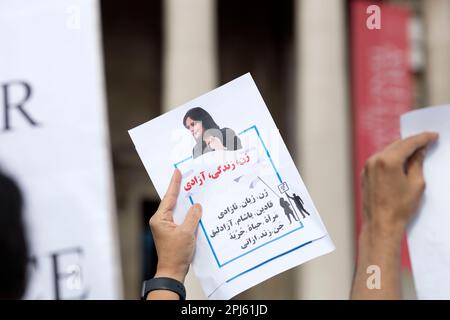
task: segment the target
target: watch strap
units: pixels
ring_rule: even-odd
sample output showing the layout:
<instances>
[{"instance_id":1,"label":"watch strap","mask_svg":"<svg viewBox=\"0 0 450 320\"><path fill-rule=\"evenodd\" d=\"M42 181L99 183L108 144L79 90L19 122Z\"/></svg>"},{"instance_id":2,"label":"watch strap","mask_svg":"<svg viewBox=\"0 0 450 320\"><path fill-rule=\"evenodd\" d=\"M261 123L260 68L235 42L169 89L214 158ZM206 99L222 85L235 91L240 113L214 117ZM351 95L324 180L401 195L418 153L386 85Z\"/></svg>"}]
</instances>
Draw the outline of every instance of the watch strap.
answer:
<instances>
[{"instance_id":1,"label":"watch strap","mask_svg":"<svg viewBox=\"0 0 450 320\"><path fill-rule=\"evenodd\" d=\"M143 282L141 298L144 300L146 299L149 292L156 290L168 290L174 292L178 294L181 300L186 300L186 291L184 285L179 281L172 278L164 277L157 277L159 278L154 278Z\"/></svg>"}]
</instances>

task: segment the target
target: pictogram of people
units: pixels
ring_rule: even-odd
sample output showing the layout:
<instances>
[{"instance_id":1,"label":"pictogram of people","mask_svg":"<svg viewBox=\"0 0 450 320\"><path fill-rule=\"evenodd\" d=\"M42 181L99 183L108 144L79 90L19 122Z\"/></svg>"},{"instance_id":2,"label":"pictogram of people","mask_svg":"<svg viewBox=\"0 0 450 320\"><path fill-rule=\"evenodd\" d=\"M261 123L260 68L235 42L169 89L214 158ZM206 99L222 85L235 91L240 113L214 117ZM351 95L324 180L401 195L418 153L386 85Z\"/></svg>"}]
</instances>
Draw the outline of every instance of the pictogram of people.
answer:
<instances>
[{"instance_id":1,"label":"pictogram of people","mask_svg":"<svg viewBox=\"0 0 450 320\"><path fill-rule=\"evenodd\" d=\"M284 200L284 198L282 197L280 197L280 205L284 210L286 216L289 220L289 221L291 225L292 223L291 215L293 217L295 221L299 221L299 219L292 209L291 210L291 206L288 201Z\"/></svg>"},{"instance_id":2,"label":"pictogram of people","mask_svg":"<svg viewBox=\"0 0 450 320\"><path fill-rule=\"evenodd\" d=\"M293 200L296 206L302 215L303 218L306 218L305 213L309 216L310 214L304 207L304 203L300 196L299 196L294 193L292 197L287 193L286 194L289 198Z\"/></svg>"}]
</instances>

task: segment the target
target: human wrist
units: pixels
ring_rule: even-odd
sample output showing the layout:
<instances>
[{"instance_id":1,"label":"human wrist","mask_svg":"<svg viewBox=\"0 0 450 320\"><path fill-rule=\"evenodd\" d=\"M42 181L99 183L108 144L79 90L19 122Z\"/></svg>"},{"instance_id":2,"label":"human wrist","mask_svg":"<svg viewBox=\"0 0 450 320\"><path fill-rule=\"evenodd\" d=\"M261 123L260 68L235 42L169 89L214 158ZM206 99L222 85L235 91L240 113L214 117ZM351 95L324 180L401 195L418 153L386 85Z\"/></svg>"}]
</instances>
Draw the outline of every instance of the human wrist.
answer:
<instances>
[{"instance_id":1,"label":"human wrist","mask_svg":"<svg viewBox=\"0 0 450 320\"><path fill-rule=\"evenodd\" d=\"M400 246L403 238L404 233L406 230L406 224L400 223L390 224L372 220L372 221L365 221L362 227L361 237L367 241L373 246L379 245L384 246L388 244L395 246Z\"/></svg>"},{"instance_id":2,"label":"human wrist","mask_svg":"<svg viewBox=\"0 0 450 320\"><path fill-rule=\"evenodd\" d=\"M160 267L158 264L157 270L154 277L155 278L165 277L174 279L182 283L184 283L187 272L181 268L165 267Z\"/></svg>"},{"instance_id":3,"label":"human wrist","mask_svg":"<svg viewBox=\"0 0 450 320\"><path fill-rule=\"evenodd\" d=\"M370 218L366 219L363 225L363 230L371 235L384 239L391 241L401 241L406 230L408 222L404 219L400 218L402 216L395 212L379 209L381 210L375 210L370 214Z\"/></svg>"}]
</instances>

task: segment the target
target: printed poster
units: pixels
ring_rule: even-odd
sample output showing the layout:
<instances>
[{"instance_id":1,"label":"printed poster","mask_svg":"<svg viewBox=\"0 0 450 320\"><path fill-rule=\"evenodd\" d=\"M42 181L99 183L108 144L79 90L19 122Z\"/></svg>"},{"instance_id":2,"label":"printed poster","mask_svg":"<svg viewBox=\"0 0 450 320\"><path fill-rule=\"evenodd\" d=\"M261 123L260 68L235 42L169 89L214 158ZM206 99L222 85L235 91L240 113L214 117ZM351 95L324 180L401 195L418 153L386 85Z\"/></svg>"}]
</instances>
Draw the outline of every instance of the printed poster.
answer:
<instances>
[{"instance_id":1,"label":"printed poster","mask_svg":"<svg viewBox=\"0 0 450 320\"><path fill-rule=\"evenodd\" d=\"M229 299L239 293L267 279L316 257L334 251L334 246L297 169L263 100L250 74L246 74L165 114L143 124L129 131L138 153L160 197L164 196L175 167L182 172L182 184L174 214L174 221L181 224L189 207L196 202L203 206L203 215L198 227L196 249L192 265L206 295L211 299Z\"/></svg>"}]
</instances>

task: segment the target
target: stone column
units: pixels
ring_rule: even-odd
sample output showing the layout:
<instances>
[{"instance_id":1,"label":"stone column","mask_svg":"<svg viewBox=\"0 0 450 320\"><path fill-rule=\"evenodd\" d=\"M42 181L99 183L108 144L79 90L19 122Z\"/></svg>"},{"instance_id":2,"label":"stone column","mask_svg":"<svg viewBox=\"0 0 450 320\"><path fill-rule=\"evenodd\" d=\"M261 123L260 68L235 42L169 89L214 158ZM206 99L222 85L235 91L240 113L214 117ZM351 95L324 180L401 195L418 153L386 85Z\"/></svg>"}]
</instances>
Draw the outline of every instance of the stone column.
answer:
<instances>
[{"instance_id":1,"label":"stone column","mask_svg":"<svg viewBox=\"0 0 450 320\"><path fill-rule=\"evenodd\" d=\"M354 265L354 213L352 199L351 115L348 94L349 79L347 61L346 24L345 18L346 0L297 0L296 5L297 89L297 163L314 202L337 248L334 252L310 262L297 269L297 299L348 299L349 295Z\"/></svg>"},{"instance_id":2,"label":"stone column","mask_svg":"<svg viewBox=\"0 0 450 320\"><path fill-rule=\"evenodd\" d=\"M450 1L446 0L429 0L422 2L424 14L425 32L426 60L426 71L425 75L426 81L426 86L427 104L432 105L450 103Z\"/></svg>"},{"instance_id":3,"label":"stone column","mask_svg":"<svg viewBox=\"0 0 450 320\"><path fill-rule=\"evenodd\" d=\"M163 109L167 111L193 98L214 88L217 84L216 15L216 4L214 0L164 0L164 68Z\"/></svg>"}]
</instances>

